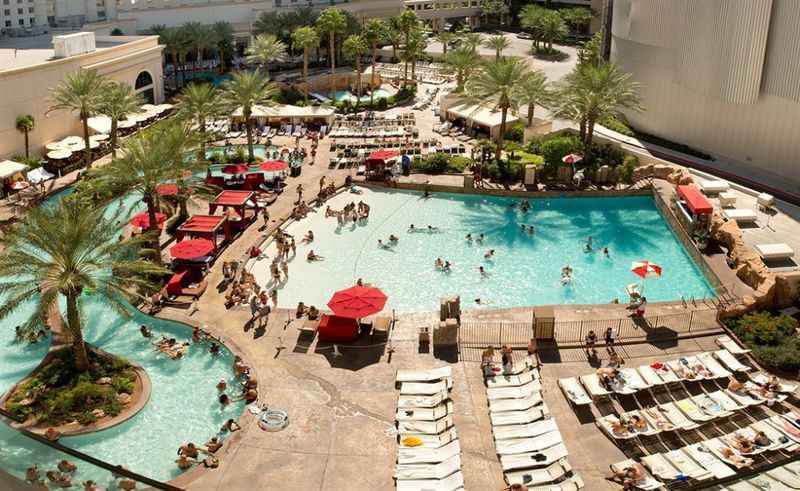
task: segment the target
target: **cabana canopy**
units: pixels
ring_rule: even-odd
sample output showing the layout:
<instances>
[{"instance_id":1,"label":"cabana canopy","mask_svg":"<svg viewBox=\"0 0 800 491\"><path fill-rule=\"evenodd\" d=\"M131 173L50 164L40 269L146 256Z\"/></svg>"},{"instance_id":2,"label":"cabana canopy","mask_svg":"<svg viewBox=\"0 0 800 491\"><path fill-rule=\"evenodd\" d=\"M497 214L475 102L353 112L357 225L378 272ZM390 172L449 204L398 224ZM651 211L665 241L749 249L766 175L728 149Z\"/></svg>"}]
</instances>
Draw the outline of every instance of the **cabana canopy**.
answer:
<instances>
[{"instance_id":1,"label":"cabana canopy","mask_svg":"<svg viewBox=\"0 0 800 491\"><path fill-rule=\"evenodd\" d=\"M16 174L24 171L29 168L24 164L9 160L5 160L0 163L0 179L4 179L12 176Z\"/></svg>"},{"instance_id":2,"label":"cabana canopy","mask_svg":"<svg viewBox=\"0 0 800 491\"><path fill-rule=\"evenodd\" d=\"M209 214L213 215L220 206L225 210L228 208L232 208L238 213L240 217L244 218L245 214L245 210L249 200L256 204L256 212L258 206L253 192L249 191L225 190L216 196L209 204Z\"/></svg>"},{"instance_id":3,"label":"cabana canopy","mask_svg":"<svg viewBox=\"0 0 800 491\"><path fill-rule=\"evenodd\" d=\"M475 105L470 106L463 104L447 109L447 112L458 117L463 118L474 123L491 129L500 126L502 119L502 114L500 110L494 110L485 106ZM520 119L509 112L507 115L506 123L509 124Z\"/></svg>"},{"instance_id":4,"label":"cabana canopy","mask_svg":"<svg viewBox=\"0 0 800 491\"><path fill-rule=\"evenodd\" d=\"M176 240L179 242L188 236L194 238L203 238L210 239L214 244L215 248L218 246L217 237L220 233L224 233L225 241L230 240L230 232L227 223L227 217L223 216L199 215L194 215L181 225L176 232Z\"/></svg>"},{"instance_id":5,"label":"cabana canopy","mask_svg":"<svg viewBox=\"0 0 800 491\"><path fill-rule=\"evenodd\" d=\"M355 340L358 336L359 324L355 319L333 315L322 314L318 330L319 336L319 340L325 342L347 342Z\"/></svg>"},{"instance_id":6,"label":"cabana canopy","mask_svg":"<svg viewBox=\"0 0 800 491\"><path fill-rule=\"evenodd\" d=\"M303 107L283 104L278 104L271 106L254 105L251 110L251 115L253 118L276 119L291 119L295 120L316 119L323 119L332 121L335 112L333 108L314 106ZM241 106L231 114L235 117L242 117L243 112Z\"/></svg>"},{"instance_id":7,"label":"cabana canopy","mask_svg":"<svg viewBox=\"0 0 800 491\"><path fill-rule=\"evenodd\" d=\"M677 190L679 198L685 201L687 206L692 213L696 215L711 214L713 211L713 206L697 188L691 185L678 185Z\"/></svg>"}]
</instances>

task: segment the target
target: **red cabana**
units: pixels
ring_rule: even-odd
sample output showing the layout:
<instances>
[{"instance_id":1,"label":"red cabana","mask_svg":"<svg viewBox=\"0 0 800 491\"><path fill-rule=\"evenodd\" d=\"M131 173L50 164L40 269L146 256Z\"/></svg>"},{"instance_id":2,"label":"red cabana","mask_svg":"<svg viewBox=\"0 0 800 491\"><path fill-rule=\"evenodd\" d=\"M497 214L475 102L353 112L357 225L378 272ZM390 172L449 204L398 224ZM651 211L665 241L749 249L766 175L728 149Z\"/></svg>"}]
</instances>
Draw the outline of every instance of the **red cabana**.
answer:
<instances>
[{"instance_id":1,"label":"red cabana","mask_svg":"<svg viewBox=\"0 0 800 491\"><path fill-rule=\"evenodd\" d=\"M248 200L255 205L255 213L257 216L258 210L258 205L255 199L255 193L250 191L226 190L218 194L209 204L209 214L213 215L216 211L218 207L222 207L224 212L229 208L234 210L241 218L245 218Z\"/></svg>"},{"instance_id":2,"label":"red cabana","mask_svg":"<svg viewBox=\"0 0 800 491\"><path fill-rule=\"evenodd\" d=\"M371 152L368 157L367 160L385 161L399 156L399 152L394 150L387 150L379 150Z\"/></svg>"},{"instance_id":3,"label":"red cabana","mask_svg":"<svg viewBox=\"0 0 800 491\"><path fill-rule=\"evenodd\" d=\"M150 225L149 214L146 210L136 215L131 218L130 223L132 226L137 227L141 229L149 229ZM159 229L163 228L164 223L166 220L166 215L162 213L156 213L156 222Z\"/></svg>"},{"instance_id":4,"label":"red cabana","mask_svg":"<svg viewBox=\"0 0 800 491\"><path fill-rule=\"evenodd\" d=\"M354 319L333 315L322 314L318 330L319 341L328 342L349 342L354 340L358 337L359 327L358 322Z\"/></svg>"},{"instance_id":5,"label":"red cabana","mask_svg":"<svg viewBox=\"0 0 800 491\"><path fill-rule=\"evenodd\" d=\"M172 184L169 183L165 184L160 184L155 188L156 193L162 196L173 196L178 194L178 188L177 184Z\"/></svg>"},{"instance_id":6,"label":"red cabana","mask_svg":"<svg viewBox=\"0 0 800 491\"><path fill-rule=\"evenodd\" d=\"M713 206L697 188L691 185L677 185L677 191L679 198L685 202L688 209L695 215L710 215L713 211Z\"/></svg>"},{"instance_id":7,"label":"red cabana","mask_svg":"<svg viewBox=\"0 0 800 491\"><path fill-rule=\"evenodd\" d=\"M221 171L225 174L234 174L232 175L242 174L248 171L249 167L245 164L228 164L223 167Z\"/></svg>"},{"instance_id":8,"label":"red cabana","mask_svg":"<svg viewBox=\"0 0 800 491\"><path fill-rule=\"evenodd\" d=\"M179 242L170 248L170 252L173 258L180 260L191 261L208 256L215 250L215 246L213 242L207 239L194 239L180 242Z\"/></svg>"},{"instance_id":9,"label":"red cabana","mask_svg":"<svg viewBox=\"0 0 800 491\"><path fill-rule=\"evenodd\" d=\"M288 162L281 160L274 160L272 161L266 161L262 162L259 166L259 171L270 172L275 172L284 171L288 170Z\"/></svg>"},{"instance_id":10,"label":"red cabana","mask_svg":"<svg viewBox=\"0 0 800 491\"><path fill-rule=\"evenodd\" d=\"M218 246L217 238L220 234L224 234L225 241L231 240L231 236L228 224L227 217L223 216L199 215L194 215L181 225L176 232L176 241L181 242L185 237L209 239L213 243L215 250Z\"/></svg>"}]
</instances>

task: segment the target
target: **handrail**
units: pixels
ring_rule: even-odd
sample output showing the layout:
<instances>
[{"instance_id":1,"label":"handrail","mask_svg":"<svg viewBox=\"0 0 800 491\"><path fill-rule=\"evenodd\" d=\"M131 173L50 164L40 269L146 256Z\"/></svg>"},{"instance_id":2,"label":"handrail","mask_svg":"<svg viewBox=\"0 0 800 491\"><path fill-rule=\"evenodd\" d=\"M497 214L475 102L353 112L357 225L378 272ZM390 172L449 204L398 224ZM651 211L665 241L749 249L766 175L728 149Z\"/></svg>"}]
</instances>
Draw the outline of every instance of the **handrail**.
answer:
<instances>
[{"instance_id":1,"label":"handrail","mask_svg":"<svg viewBox=\"0 0 800 491\"><path fill-rule=\"evenodd\" d=\"M72 448L63 445L55 441L52 441L40 435L24 429L14 428L19 433L29 438L63 453L67 454L113 473L133 480L160 490L169 491L183 491L183 488L177 487L173 485L152 479L119 466L113 465ZM14 421L15 419L9 412L0 407L0 415Z\"/></svg>"}]
</instances>

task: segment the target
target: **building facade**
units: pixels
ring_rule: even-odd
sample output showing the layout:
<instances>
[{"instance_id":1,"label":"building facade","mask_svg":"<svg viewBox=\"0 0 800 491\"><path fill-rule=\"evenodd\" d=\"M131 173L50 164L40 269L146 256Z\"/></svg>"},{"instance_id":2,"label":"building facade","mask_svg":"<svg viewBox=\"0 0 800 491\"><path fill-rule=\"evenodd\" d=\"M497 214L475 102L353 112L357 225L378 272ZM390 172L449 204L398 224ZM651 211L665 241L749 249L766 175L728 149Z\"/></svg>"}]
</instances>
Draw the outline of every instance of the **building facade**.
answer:
<instances>
[{"instance_id":1,"label":"building facade","mask_svg":"<svg viewBox=\"0 0 800 491\"><path fill-rule=\"evenodd\" d=\"M81 125L77 115L62 110L49 112L51 91L69 74L81 69L91 69L110 79L129 84L148 101L158 104L163 101L162 46L158 44L157 36L132 36L96 37L96 49L84 53L61 57L53 50L50 35L6 40L0 43L0 94L10 95L0 97L0 159L24 153L24 136L14 127L17 116L29 114L34 117L35 127L29 136L31 153L40 154L43 146L49 142L69 136L82 134Z\"/></svg>"},{"instance_id":2,"label":"building facade","mask_svg":"<svg viewBox=\"0 0 800 491\"><path fill-rule=\"evenodd\" d=\"M18 35L35 32L47 26L47 0L0 0L0 34L5 35Z\"/></svg>"},{"instance_id":3,"label":"building facade","mask_svg":"<svg viewBox=\"0 0 800 491\"><path fill-rule=\"evenodd\" d=\"M631 124L640 130L706 151L732 163L731 170L756 178L769 179L800 190L800 158L797 151L797 141L800 131L800 0L615 0L613 7L611 58L642 84L641 94L646 112L628 114Z\"/></svg>"}]
</instances>

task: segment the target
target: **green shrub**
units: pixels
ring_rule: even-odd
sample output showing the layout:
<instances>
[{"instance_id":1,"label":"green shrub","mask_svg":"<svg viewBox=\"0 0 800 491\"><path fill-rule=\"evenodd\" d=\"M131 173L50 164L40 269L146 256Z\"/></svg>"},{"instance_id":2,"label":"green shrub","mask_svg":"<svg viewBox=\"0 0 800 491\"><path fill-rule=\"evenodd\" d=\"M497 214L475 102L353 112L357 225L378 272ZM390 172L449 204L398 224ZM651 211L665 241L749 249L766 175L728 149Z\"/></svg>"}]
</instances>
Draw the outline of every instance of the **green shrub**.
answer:
<instances>
[{"instance_id":1,"label":"green shrub","mask_svg":"<svg viewBox=\"0 0 800 491\"><path fill-rule=\"evenodd\" d=\"M762 364L780 370L795 373L800 369L800 340L793 338L785 338L782 344L775 346L766 346L752 345L752 355Z\"/></svg>"},{"instance_id":2,"label":"green shrub","mask_svg":"<svg viewBox=\"0 0 800 491\"><path fill-rule=\"evenodd\" d=\"M559 136L541 141L538 145L538 152L544 159L545 166L550 167L552 170L562 163L562 159L565 155L576 152L581 150L581 142L577 136L568 136Z\"/></svg>"},{"instance_id":3,"label":"green shrub","mask_svg":"<svg viewBox=\"0 0 800 491\"><path fill-rule=\"evenodd\" d=\"M624 118L619 118L609 115L600 122L601 125L611 130L624 135L632 137L635 135L634 131L630 128Z\"/></svg>"},{"instance_id":4,"label":"green shrub","mask_svg":"<svg viewBox=\"0 0 800 491\"><path fill-rule=\"evenodd\" d=\"M797 322L794 318L787 316L775 316L768 312L758 312L747 314L737 319L734 325L734 330L739 338L746 343L752 343L758 345L778 345L787 337L793 337L797 328Z\"/></svg>"},{"instance_id":5,"label":"green shrub","mask_svg":"<svg viewBox=\"0 0 800 491\"><path fill-rule=\"evenodd\" d=\"M632 184L633 180L633 174L635 169L639 164L639 160L637 156L631 155L626 155L623 161L621 169L620 177L623 182L628 184Z\"/></svg>"},{"instance_id":6,"label":"green shrub","mask_svg":"<svg viewBox=\"0 0 800 491\"><path fill-rule=\"evenodd\" d=\"M592 150L592 155L593 157L592 164L595 168L604 165L616 166L623 164L626 154L617 146L609 144L594 144Z\"/></svg>"},{"instance_id":7,"label":"green shrub","mask_svg":"<svg viewBox=\"0 0 800 491\"><path fill-rule=\"evenodd\" d=\"M540 155L533 154L525 151L519 151L518 155L523 165L527 165L532 164L540 167L544 165L544 158Z\"/></svg>"},{"instance_id":8,"label":"green shrub","mask_svg":"<svg viewBox=\"0 0 800 491\"><path fill-rule=\"evenodd\" d=\"M388 106L388 102L387 98L379 98L375 103L377 106L378 110L386 110Z\"/></svg>"},{"instance_id":9,"label":"green shrub","mask_svg":"<svg viewBox=\"0 0 800 491\"><path fill-rule=\"evenodd\" d=\"M112 386L118 393L123 392L123 393L132 394L134 390L134 381L126 377L115 377L112 381Z\"/></svg>"},{"instance_id":10,"label":"green shrub","mask_svg":"<svg viewBox=\"0 0 800 491\"><path fill-rule=\"evenodd\" d=\"M516 142L522 142L524 137L525 124L521 121L516 121L507 126L505 135L505 139L509 141Z\"/></svg>"},{"instance_id":11,"label":"green shrub","mask_svg":"<svg viewBox=\"0 0 800 491\"><path fill-rule=\"evenodd\" d=\"M94 423L98 420L91 411L83 411L76 415L76 419L80 424L85 425Z\"/></svg>"},{"instance_id":12,"label":"green shrub","mask_svg":"<svg viewBox=\"0 0 800 491\"><path fill-rule=\"evenodd\" d=\"M453 156L449 158L448 166L448 170L452 172L462 172L474 164L473 160L467 157L461 156Z\"/></svg>"},{"instance_id":13,"label":"green shrub","mask_svg":"<svg viewBox=\"0 0 800 491\"><path fill-rule=\"evenodd\" d=\"M430 155L423 160L416 162L416 167L413 166L415 171L430 174L439 174L447 170L449 162L449 157L443 153L437 152Z\"/></svg>"}]
</instances>

